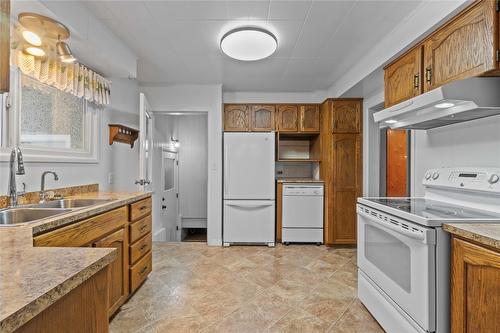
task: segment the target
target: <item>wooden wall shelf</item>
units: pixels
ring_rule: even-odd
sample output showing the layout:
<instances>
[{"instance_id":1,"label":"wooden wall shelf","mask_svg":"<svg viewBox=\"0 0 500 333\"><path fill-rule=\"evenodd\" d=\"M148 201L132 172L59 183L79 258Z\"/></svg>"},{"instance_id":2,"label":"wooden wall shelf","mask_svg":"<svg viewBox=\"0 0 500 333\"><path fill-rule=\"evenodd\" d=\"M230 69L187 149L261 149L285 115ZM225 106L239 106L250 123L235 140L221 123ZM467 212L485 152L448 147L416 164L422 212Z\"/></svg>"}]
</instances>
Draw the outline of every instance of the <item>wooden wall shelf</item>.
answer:
<instances>
[{"instance_id":1,"label":"wooden wall shelf","mask_svg":"<svg viewBox=\"0 0 500 333\"><path fill-rule=\"evenodd\" d=\"M109 145L111 145L115 142L130 144L132 149L133 148L135 140L137 140L140 131L123 125L117 124L109 124Z\"/></svg>"}]
</instances>

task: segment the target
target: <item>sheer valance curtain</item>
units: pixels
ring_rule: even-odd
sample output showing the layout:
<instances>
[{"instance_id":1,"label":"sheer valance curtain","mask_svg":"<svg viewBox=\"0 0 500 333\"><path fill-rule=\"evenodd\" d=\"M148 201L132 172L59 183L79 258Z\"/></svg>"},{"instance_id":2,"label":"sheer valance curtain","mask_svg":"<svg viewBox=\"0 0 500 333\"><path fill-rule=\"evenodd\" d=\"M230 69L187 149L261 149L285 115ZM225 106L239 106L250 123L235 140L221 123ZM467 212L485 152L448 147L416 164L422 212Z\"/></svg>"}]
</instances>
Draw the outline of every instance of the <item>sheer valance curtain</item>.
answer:
<instances>
[{"instance_id":1,"label":"sheer valance curtain","mask_svg":"<svg viewBox=\"0 0 500 333\"><path fill-rule=\"evenodd\" d=\"M12 50L12 64L18 67L22 73L48 85L82 98L99 105L107 105L110 101L110 90L111 82L92 70L81 64L77 63L66 63L62 62L56 58L49 58L41 59L25 53L21 50Z\"/></svg>"}]
</instances>

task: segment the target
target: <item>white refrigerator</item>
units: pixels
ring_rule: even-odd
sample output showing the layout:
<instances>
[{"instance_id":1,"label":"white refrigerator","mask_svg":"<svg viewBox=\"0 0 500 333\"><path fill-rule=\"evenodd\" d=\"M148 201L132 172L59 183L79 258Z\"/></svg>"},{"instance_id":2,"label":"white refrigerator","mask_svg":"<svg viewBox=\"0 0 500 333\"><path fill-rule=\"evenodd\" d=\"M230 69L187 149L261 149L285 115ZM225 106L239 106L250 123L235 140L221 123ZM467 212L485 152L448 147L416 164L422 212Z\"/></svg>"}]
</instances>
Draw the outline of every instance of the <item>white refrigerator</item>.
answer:
<instances>
[{"instance_id":1,"label":"white refrigerator","mask_svg":"<svg viewBox=\"0 0 500 333\"><path fill-rule=\"evenodd\" d=\"M274 183L275 161L275 132L266 132L264 133L224 133L224 179L223 184L224 196L223 219L223 237L224 247L236 243L256 243L274 246L275 242L275 187Z\"/></svg>"}]
</instances>

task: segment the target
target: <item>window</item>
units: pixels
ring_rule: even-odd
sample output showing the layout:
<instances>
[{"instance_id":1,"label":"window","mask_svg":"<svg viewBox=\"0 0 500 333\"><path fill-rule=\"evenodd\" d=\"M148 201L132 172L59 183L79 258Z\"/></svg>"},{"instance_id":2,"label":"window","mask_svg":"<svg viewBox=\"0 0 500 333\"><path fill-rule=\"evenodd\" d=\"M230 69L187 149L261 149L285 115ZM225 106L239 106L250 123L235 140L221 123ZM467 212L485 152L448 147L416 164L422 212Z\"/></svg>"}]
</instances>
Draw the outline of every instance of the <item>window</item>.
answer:
<instances>
[{"instance_id":1,"label":"window","mask_svg":"<svg viewBox=\"0 0 500 333\"><path fill-rule=\"evenodd\" d=\"M83 98L79 98L75 96L39 82L22 74L22 89L21 93L19 142L21 146L27 146L65 149L77 151L81 151L85 150L85 121L86 103Z\"/></svg>"},{"instance_id":2,"label":"window","mask_svg":"<svg viewBox=\"0 0 500 333\"><path fill-rule=\"evenodd\" d=\"M2 126L2 144L4 148L2 158L6 155L8 146L20 145L26 161L43 162L72 162L93 163L97 162L98 152L99 133L97 112L102 112L92 103L64 91L40 82L16 71L12 71L13 81L10 97L11 105L8 110L3 108L2 116L4 120Z\"/></svg>"}]
</instances>

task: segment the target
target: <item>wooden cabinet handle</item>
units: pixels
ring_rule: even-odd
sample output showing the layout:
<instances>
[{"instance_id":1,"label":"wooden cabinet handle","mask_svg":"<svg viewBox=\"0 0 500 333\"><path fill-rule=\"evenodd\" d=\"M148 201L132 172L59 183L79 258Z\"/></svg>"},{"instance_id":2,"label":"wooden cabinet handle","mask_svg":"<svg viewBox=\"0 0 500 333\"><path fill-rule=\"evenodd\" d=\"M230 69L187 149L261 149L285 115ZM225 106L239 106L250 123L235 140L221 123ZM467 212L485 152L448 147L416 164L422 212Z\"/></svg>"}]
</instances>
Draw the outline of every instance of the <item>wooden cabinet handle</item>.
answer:
<instances>
[{"instance_id":1,"label":"wooden cabinet handle","mask_svg":"<svg viewBox=\"0 0 500 333\"><path fill-rule=\"evenodd\" d=\"M419 88L419 74L415 74L413 80L413 84L414 88Z\"/></svg>"},{"instance_id":2,"label":"wooden cabinet handle","mask_svg":"<svg viewBox=\"0 0 500 333\"><path fill-rule=\"evenodd\" d=\"M432 69L431 67L427 67L425 70L425 74L426 82L431 83L432 77Z\"/></svg>"},{"instance_id":3,"label":"wooden cabinet handle","mask_svg":"<svg viewBox=\"0 0 500 333\"><path fill-rule=\"evenodd\" d=\"M140 229L141 233L142 232L147 228L147 224L143 225L142 225Z\"/></svg>"},{"instance_id":4,"label":"wooden cabinet handle","mask_svg":"<svg viewBox=\"0 0 500 333\"><path fill-rule=\"evenodd\" d=\"M145 273L148 268L148 266L144 266L146 267L143 267L139 273L141 275Z\"/></svg>"},{"instance_id":5,"label":"wooden cabinet handle","mask_svg":"<svg viewBox=\"0 0 500 333\"><path fill-rule=\"evenodd\" d=\"M147 249L147 244L145 244L141 246L140 251L143 251L146 247Z\"/></svg>"},{"instance_id":6,"label":"wooden cabinet handle","mask_svg":"<svg viewBox=\"0 0 500 333\"><path fill-rule=\"evenodd\" d=\"M142 211L143 210L148 208L148 206L142 206L138 209Z\"/></svg>"}]
</instances>

